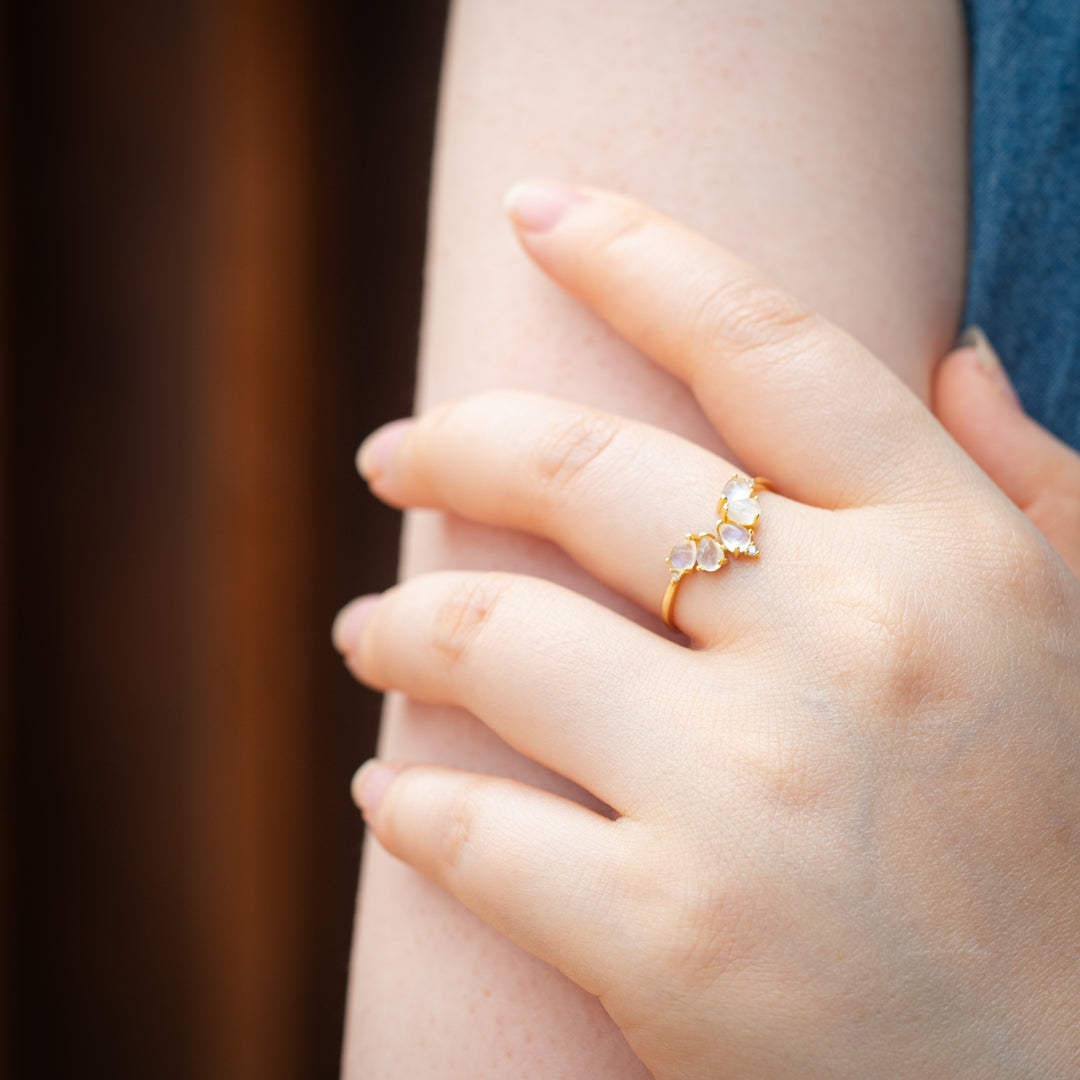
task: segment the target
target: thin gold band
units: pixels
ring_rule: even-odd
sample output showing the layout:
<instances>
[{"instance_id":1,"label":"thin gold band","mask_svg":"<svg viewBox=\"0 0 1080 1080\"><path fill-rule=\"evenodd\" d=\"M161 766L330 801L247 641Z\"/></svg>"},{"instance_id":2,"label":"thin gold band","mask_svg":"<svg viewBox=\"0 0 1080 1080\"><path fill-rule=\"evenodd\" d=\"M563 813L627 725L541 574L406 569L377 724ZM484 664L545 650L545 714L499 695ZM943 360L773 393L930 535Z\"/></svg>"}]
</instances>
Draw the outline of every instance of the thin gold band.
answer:
<instances>
[{"instance_id":1,"label":"thin gold band","mask_svg":"<svg viewBox=\"0 0 1080 1080\"><path fill-rule=\"evenodd\" d=\"M663 621L670 629L678 631L678 628L673 620L672 611L679 585L681 582L681 576L679 577L672 577L667 587L662 601L661 614Z\"/></svg>"},{"instance_id":2,"label":"thin gold band","mask_svg":"<svg viewBox=\"0 0 1080 1080\"><path fill-rule=\"evenodd\" d=\"M679 587L683 578L697 571L715 572L728 561L727 556L756 558L759 552L754 541L754 531L758 523L758 515L751 516L757 506L756 496L759 492L773 490L771 482L763 477L754 477L748 480L736 474L725 487L717 506L718 519L716 533L689 534L674 547L667 561L672 572L661 605L661 618L670 629L679 631L672 614Z\"/></svg>"}]
</instances>

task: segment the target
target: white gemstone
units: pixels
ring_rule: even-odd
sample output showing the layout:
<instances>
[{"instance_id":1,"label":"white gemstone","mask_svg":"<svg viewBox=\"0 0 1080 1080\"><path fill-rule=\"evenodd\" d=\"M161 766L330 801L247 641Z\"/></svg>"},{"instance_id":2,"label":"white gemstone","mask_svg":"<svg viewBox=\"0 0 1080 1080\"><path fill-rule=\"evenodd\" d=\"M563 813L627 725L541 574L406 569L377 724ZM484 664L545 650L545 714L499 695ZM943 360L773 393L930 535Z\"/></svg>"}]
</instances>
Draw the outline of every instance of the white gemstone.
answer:
<instances>
[{"instance_id":1,"label":"white gemstone","mask_svg":"<svg viewBox=\"0 0 1080 1080\"><path fill-rule=\"evenodd\" d=\"M727 502L725 514L726 519L731 522L748 527L753 527L757 522L760 510L757 500L753 498L734 500Z\"/></svg>"},{"instance_id":2,"label":"white gemstone","mask_svg":"<svg viewBox=\"0 0 1080 1080\"><path fill-rule=\"evenodd\" d=\"M695 564L697 556L697 544L693 539L688 537L678 542L672 550L668 560L672 570L680 573L690 570Z\"/></svg>"},{"instance_id":3,"label":"white gemstone","mask_svg":"<svg viewBox=\"0 0 1080 1080\"><path fill-rule=\"evenodd\" d=\"M739 525L732 523L722 523L719 527L719 536L724 548L730 552L746 552L751 542L751 537L748 530Z\"/></svg>"},{"instance_id":4,"label":"white gemstone","mask_svg":"<svg viewBox=\"0 0 1080 1080\"><path fill-rule=\"evenodd\" d=\"M757 556L759 552L755 544L751 543L746 552L747 555L752 556Z\"/></svg>"},{"instance_id":5,"label":"white gemstone","mask_svg":"<svg viewBox=\"0 0 1080 1080\"><path fill-rule=\"evenodd\" d=\"M711 535L706 535L698 542L697 567L703 571L712 572L720 568L725 560L720 544Z\"/></svg>"},{"instance_id":6,"label":"white gemstone","mask_svg":"<svg viewBox=\"0 0 1080 1080\"><path fill-rule=\"evenodd\" d=\"M724 487L722 493L722 497L729 502L750 499L753 493L749 482L745 479L735 475Z\"/></svg>"}]
</instances>

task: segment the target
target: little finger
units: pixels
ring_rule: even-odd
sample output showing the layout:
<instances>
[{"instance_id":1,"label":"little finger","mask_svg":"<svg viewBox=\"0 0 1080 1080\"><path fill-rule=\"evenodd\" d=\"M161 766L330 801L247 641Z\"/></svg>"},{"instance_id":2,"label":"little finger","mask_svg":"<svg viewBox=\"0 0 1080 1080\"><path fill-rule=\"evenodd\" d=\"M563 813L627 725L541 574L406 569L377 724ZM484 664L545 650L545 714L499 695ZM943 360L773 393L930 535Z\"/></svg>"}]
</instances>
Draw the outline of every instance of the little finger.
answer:
<instances>
[{"instance_id":1,"label":"little finger","mask_svg":"<svg viewBox=\"0 0 1080 1080\"><path fill-rule=\"evenodd\" d=\"M401 770L373 760L359 770L353 782L353 795L372 831L387 850L454 895L491 926L528 951L556 967L593 994L601 995L616 977L627 940L624 930L620 826L572 802L509 779L471 774L440 767L415 765Z\"/></svg>"}]
</instances>

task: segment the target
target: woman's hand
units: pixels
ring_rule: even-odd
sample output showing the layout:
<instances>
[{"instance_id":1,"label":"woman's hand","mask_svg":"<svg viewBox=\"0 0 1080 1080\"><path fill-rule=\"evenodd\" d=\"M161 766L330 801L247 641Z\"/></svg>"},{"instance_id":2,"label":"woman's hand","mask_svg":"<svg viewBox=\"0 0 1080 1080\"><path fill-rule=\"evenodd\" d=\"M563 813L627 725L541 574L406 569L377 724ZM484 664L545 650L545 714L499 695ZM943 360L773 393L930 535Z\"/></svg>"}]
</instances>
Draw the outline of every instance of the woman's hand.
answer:
<instances>
[{"instance_id":1,"label":"woman's hand","mask_svg":"<svg viewBox=\"0 0 1080 1080\"><path fill-rule=\"evenodd\" d=\"M373 832L387 849L443 885L495 927L596 994L656 1077L1062 1077L1080 1067L1080 584L1037 531L894 376L862 347L726 252L629 200L603 193L532 187L516 191L510 207L528 251L543 269L659 363L688 382L747 474L768 475L779 494L760 494L759 556L685 578L673 612L692 649L658 632L670 548L686 533L712 531L717 498L737 467L672 434L553 399L499 392L465 400L379 431L362 448L361 468L377 495L397 506L431 507L552 539L641 609L640 624L552 583L508 574L461 572L421 577L344 609L334 635L354 672L369 685L468 708L512 745L610 805L611 817L523 783L422 765L368 763L353 788Z\"/></svg>"}]
</instances>

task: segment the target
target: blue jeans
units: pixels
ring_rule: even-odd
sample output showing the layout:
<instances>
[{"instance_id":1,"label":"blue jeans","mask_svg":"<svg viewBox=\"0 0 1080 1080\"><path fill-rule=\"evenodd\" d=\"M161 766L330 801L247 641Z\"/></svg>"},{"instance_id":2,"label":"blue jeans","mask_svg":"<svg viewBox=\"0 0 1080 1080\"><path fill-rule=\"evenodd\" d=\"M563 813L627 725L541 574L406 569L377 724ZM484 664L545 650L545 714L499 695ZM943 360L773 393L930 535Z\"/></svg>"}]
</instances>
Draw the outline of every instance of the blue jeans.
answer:
<instances>
[{"instance_id":1,"label":"blue jeans","mask_svg":"<svg viewBox=\"0 0 1080 1080\"><path fill-rule=\"evenodd\" d=\"M1080 0L964 0L971 43L973 108L972 115L972 213L965 323L981 325L1001 356L1029 413L1067 442L1080 450Z\"/></svg>"}]
</instances>

